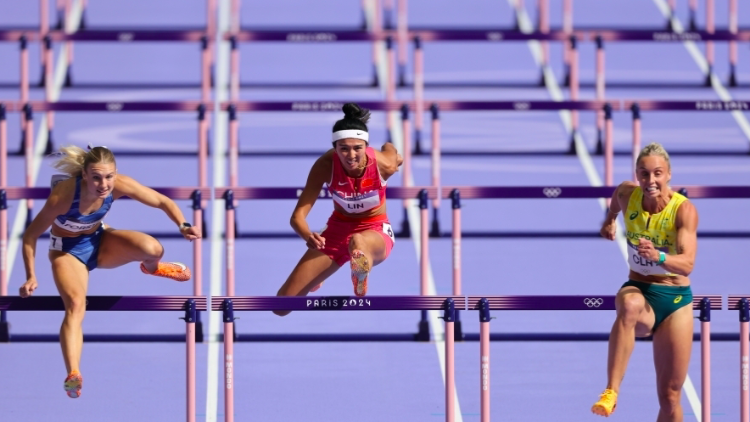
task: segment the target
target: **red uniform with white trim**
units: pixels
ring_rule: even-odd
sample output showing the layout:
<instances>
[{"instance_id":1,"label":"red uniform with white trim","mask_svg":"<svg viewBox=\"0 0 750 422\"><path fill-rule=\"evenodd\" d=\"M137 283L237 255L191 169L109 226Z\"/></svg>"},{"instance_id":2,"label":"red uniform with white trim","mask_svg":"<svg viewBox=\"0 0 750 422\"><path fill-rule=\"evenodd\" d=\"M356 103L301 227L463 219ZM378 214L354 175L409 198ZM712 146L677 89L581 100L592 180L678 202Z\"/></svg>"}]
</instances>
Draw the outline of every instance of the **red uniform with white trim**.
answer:
<instances>
[{"instance_id":1,"label":"red uniform with white trim","mask_svg":"<svg viewBox=\"0 0 750 422\"><path fill-rule=\"evenodd\" d=\"M322 251L340 266L349 261L350 257L348 246L352 234L368 230L374 230L381 234L386 244L386 256L388 256L395 242L393 230L385 214L361 218L345 215L340 210L353 214L365 213L385 203L386 181L382 179L377 164L374 148L366 147L367 165L362 176L355 178L348 176L337 155L332 158L332 175L328 188L334 202L334 211L321 234L325 239L325 247Z\"/></svg>"}]
</instances>

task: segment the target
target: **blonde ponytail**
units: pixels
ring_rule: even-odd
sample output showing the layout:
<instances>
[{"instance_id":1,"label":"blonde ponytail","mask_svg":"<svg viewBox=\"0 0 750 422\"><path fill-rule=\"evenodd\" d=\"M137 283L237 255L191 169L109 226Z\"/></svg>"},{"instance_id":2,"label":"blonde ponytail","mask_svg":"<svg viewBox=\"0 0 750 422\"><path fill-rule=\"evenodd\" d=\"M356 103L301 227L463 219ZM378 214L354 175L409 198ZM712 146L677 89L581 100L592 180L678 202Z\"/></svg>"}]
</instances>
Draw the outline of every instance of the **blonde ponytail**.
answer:
<instances>
[{"instance_id":1,"label":"blonde ponytail","mask_svg":"<svg viewBox=\"0 0 750 422\"><path fill-rule=\"evenodd\" d=\"M115 164L115 159L113 153L105 147L97 147L91 148L87 151L79 147L71 145L67 145L59 148L58 154L60 157L57 161L53 163L53 167L73 177L80 176L89 164L106 163L111 163Z\"/></svg>"}]
</instances>

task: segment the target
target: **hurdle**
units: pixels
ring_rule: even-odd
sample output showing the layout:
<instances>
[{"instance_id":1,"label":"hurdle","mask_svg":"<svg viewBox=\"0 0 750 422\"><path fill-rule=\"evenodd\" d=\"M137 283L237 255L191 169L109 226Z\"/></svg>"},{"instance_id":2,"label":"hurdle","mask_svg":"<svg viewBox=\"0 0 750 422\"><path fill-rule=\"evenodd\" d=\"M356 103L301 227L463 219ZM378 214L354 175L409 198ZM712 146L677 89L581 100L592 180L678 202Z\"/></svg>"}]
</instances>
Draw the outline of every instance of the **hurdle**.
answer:
<instances>
[{"instance_id":1,"label":"hurdle","mask_svg":"<svg viewBox=\"0 0 750 422\"><path fill-rule=\"evenodd\" d=\"M288 200L297 199L303 189L290 187L220 187L215 189L215 198L224 200L226 213L225 244L226 261L225 290L228 296L235 296L235 239L291 238L298 238L297 234L290 230L286 232L237 231L236 204L237 200L275 200L284 199ZM238 341L297 341L301 339L317 339L323 341L429 341L430 335L426 312L421 313L417 333L363 334L340 334L307 336L303 334L273 335L246 335L238 336ZM407 188L387 187L386 196L391 199L419 200L421 232L420 257L420 274L419 287L421 295L428 295L429 252L428 231L428 198L436 196L436 190L432 188L423 188L417 187ZM319 199L331 198L331 193L325 188L320 192ZM409 233L408 219L404 218L402 233Z\"/></svg>"},{"instance_id":2,"label":"hurdle","mask_svg":"<svg viewBox=\"0 0 750 422\"><path fill-rule=\"evenodd\" d=\"M288 28L271 30L258 28L242 28L239 20L240 0L232 0L231 6L234 16L230 31L224 35L224 39L230 41L231 48L230 65L230 97L232 101L239 101L239 86L270 88L275 87L313 88L350 86L363 87L363 84L347 84L325 83L321 84L279 83L241 83L239 79L239 55L238 42L250 42L267 41L305 43L323 43L343 41L372 41L372 51L373 77L371 82L364 85L364 87L376 87L385 82L379 80L377 66L380 61L378 56L378 42L387 41L389 68L386 86L389 91L395 79L390 69L393 64L392 46L394 35L398 43L400 82L403 83L406 64L406 36L407 26L406 17L407 9L406 0L398 0L397 32L392 30L392 13L394 0L362 0L363 22L360 29L308 28ZM367 30L366 10L372 5L372 16L371 29Z\"/></svg>"},{"instance_id":3,"label":"hurdle","mask_svg":"<svg viewBox=\"0 0 750 422\"><path fill-rule=\"evenodd\" d=\"M207 311L207 298L200 296L87 296L86 301L86 311L184 311L184 318L186 329L185 334L178 337L186 343L186 414L186 422L195 422L196 409L195 364L195 326L198 311ZM28 298L0 296L0 311L64 311L65 307L61 298L57 296L33 296ZM84 335L84 341L94 341L98 336L94 335Z\"/></svg>"},{"instance_id":4,"label":"hurdle","mask_svg":"<svg viewBox=\"0 0 750 422\"><path fill-rule=\"evenodd\" d=\"M9 300L8 291L9 276L7 262L7 211L9 200L34 199L46 199L51 192L51 188L32 188L0 186L0 301ZM158 192L176 200L192 200L193 224L201 224L205 226L202 203L203 198L210 198L211 192L209 188L191 187L153 187ZM27 335L10 333L9 323L7 319L6 310L0 310L0 342L20 342L57 341L57 335ZM198 296L202 294L202 239L199 237L193 241L193 295ZM106 339L110 341L163 341L175 338L168 335L147 336L111 335L100 335L99 341ZM158 238L183 238L182 234L177 230L160 233L147 233ZM195 320L197 328L195 332L197 341L203 341L203 331L199 313ZM131 199L126 196L120 199Z\"/></svg>"},{"instance_id":5,"label":"hurdle","mask_svg":"<svg viewBox=\"0 0 750 422\"><path fill-rule=\"evenodd\" d=\"M490 422L490 332L491 310L513 311L524 310L536 311L573 310L587 311L598 310L615 310L615 296L467 296L467 309L480 311L480 370L481 422ZM722 299L720 295L693 295L693 309L700 311L698 318L701 322L700 327L700 334L694 334L694 341L697 336L701 343L701 397L703 421L709 422L711 415L710 384L710 343L712 339L710 330L711 310L722 310ZM748 341L747 323L744 324L744 343ZM745 302L745 314L747 314L747 302Z\"/></svg>"},{"instance_id":6,"label":"hurdle","mask_svg":"<svg viewBox=\"0 0 750 422\"><path fill-rule=\"evenodd\" d=\"M224 370L224 413L226 422L234 422L234 401L236 361L233 347L234 343L234 311L271 311L276 310L309 311L329 311L420 310L423 314L430 310L442 310L445 323L445 401L446 421L453 422L456 410L454 404L455 384L453 327L456 309L465 309L465 297L457 296L378 296L356 297L340 296L310 297L214 296L211 300L211 310L223 312Z\"/></svg>"},{"instance_id":7,"label":"hurdle","mask_svg":"<svg viewBox=\"0 0 750 422\"><path fill-rule=\"evenodd\" d=\"M728 309L733 310L739 310L740 334L740 418L741 422L750 422L750 324L749 295L729 295L728 300Z\"/></svg>"},{"instance_id":8,"label":"hurdle","mask_svg":"<svg viewBox=\"0 0 750 422\"><path fill-rule=\"evenodd\" d=\"M729 41L729 67L730 71L727 81L730 86L737 86L736 70L738 59L738 52L737 41L748 41L748 35L738 29L738 0L728 0L729 23L726 29L717 29L715 23L715 0L705 0L705 28L700 30L697 24L696 17L698 13L698 0L689 0L690 17L687 32L677 32L673 24L675 18L676 0L669 0L670 13L665 29L629 29L609 30L603 29L581 28L592 33L590 39L594 40L600 32L605 38L617 33L617 35L607 41L701 41L706 43L706 57L708 64L708 70L702 85L710 87L715 59L714 42L719 41ZM574 33L572 21L572 0L565 0L566 4L563 9L564 17L564 31ZM548 21L548 7L540 8L540 23L543 19ZM567 52L565 58L566 68L570 67ZM670 87L670 84L660 84L660 88ZM546 4L547 0L540 0L540 4ZM566 76L566 82L570 79L569 72ZM680 87L685 86L678 84L674 87ZM622 86L633 86L631 83ZM596 48L602 49L603 45Z\"/></svg>"}]
</instances>

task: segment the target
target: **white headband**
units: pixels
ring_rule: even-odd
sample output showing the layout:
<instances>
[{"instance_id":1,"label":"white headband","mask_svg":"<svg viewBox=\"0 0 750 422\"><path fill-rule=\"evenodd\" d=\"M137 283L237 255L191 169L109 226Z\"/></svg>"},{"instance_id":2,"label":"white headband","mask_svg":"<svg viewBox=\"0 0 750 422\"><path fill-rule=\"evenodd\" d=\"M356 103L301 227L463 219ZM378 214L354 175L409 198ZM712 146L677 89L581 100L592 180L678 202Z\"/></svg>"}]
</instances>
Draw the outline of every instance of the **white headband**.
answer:
<instances>
[{"instance_id":1,"label":"white headband","mask_svg":"<svg viewBox=\"0 0 750 422\"><path fill-rule=\"evenodd\" d=\"M368 132L363 130L341 130L339 131L333 132L332 137L332 141L335 142L341 139L352 138L364 140L365 142L369 142L368 137Z\"/></svg>"}]
</instances>

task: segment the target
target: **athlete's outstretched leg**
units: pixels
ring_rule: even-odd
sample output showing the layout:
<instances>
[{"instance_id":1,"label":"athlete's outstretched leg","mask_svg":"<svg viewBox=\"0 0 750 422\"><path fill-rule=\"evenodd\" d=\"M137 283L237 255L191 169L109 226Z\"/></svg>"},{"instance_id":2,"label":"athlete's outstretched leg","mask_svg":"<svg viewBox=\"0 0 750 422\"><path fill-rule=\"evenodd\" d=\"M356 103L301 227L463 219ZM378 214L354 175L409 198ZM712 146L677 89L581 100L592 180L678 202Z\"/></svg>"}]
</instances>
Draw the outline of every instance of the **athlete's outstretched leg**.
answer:
<instances>
[{"instance_id":1,"label":"athlete's outstretched leg","mask_svg":"<svg viewBox=\"0 0 750 422\"><path fill-rule=\"evenodd\" d=\"M308 249L295 267L286 281L278 291L277 296L306 296L313 287L317 286L340 268L332 259L320 251L315 249ZM285 310L272 311L277 315L282 316L288 315L291 311Z\"/></svg>"},{"instance_id":2,"label":"athlete's outstretched leg","mask_svg":"<svg viewBox=\"0 0 750 422\"><path fill-rule=\"evenodd\" d=\"M88 280L88 270L85 265L72 255L65 253L50 251L50 258L54 280L65 307L65 314L60 330L60 343L66 370L68 375L64 383L64 387L69 397L76 398L80 396L82 385L82 377L80 373L80 364L83 342L82 323L84 318L86 306L86 296Z\"/></svg>"},{"instance_id":3,"label":"athlete's outstretched leg","mask_svg":"<svg viewBox=\"0 0 750 422\"><path fill-rule=\"evenodd\" d=\"M615 410L617 397L634 345L636 336L641 337L649 335L655 321L654 312L639 289L633 286L627 286L620 289L616 298L617 315L611 331L609 340L607 374L608 378L606 390L601 394L598 402L593 405L592 412L602 416L608 416Z\"/></svg>"}]
</instances>

